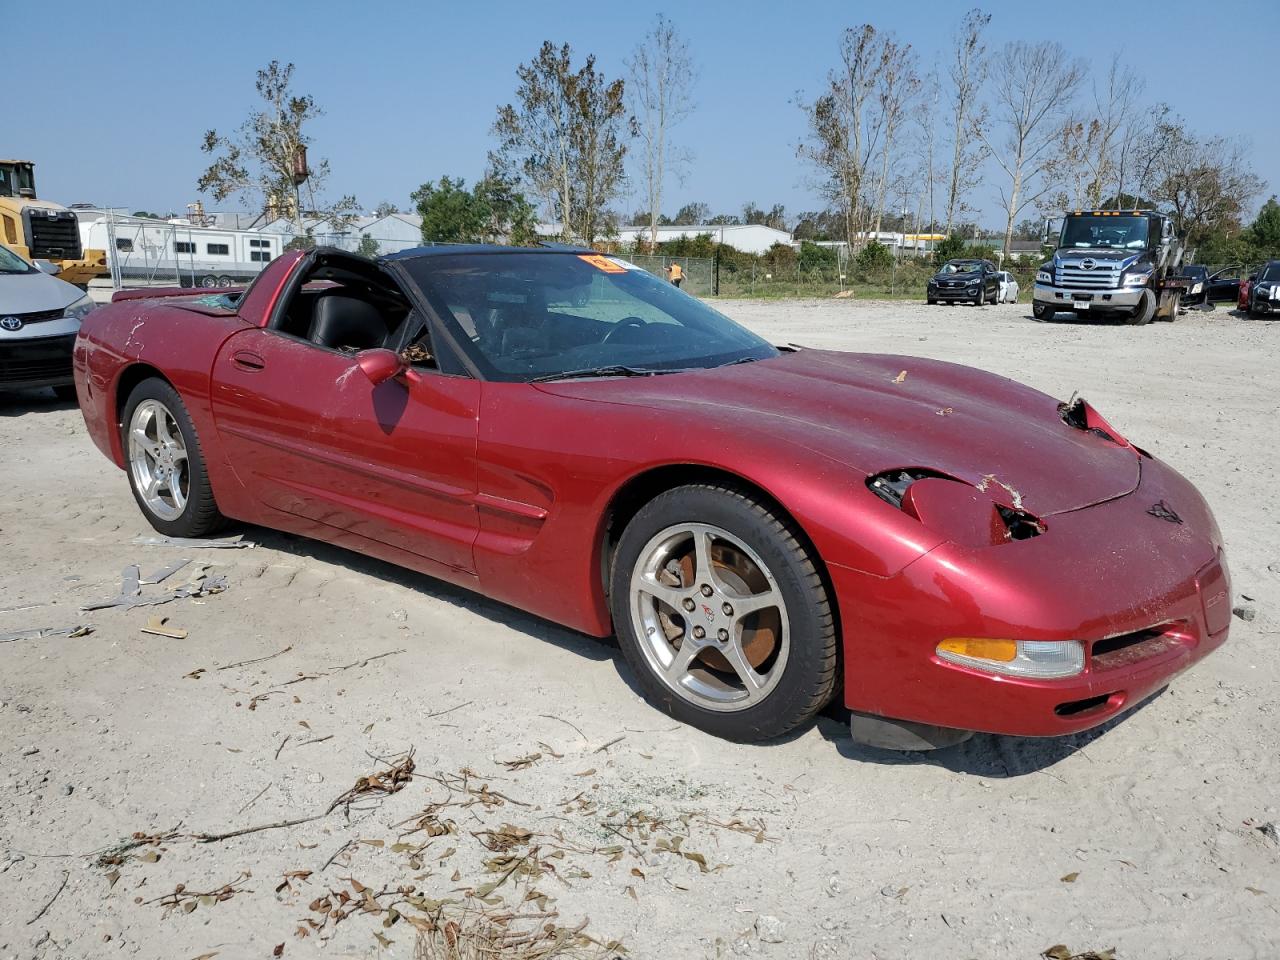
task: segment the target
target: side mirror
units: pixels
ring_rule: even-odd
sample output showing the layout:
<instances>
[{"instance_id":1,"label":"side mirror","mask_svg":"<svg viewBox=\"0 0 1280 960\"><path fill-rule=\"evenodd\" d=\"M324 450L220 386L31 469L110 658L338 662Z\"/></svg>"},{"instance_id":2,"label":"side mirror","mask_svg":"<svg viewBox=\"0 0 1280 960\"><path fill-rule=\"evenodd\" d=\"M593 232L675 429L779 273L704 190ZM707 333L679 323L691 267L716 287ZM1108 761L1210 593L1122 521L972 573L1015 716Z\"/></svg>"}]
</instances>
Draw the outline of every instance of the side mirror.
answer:
<instances>
[{"instance_id":1,"label":"side mirror","mask_svg":"<svg viewBox=\"0 0 1280 960\"><path fill-rule=\"evenodd\" d=\"M359 352L356 356L356 363L373 386L379 385L405 372L407 365L399 355L390 349L374 348Z\"/></svg>"},{"instance_id":2,"label":"side mirror","mask_svg":"<svg viewBox=\"0 0 1280 960\"><path fill-rule=\"evenodd\" d=\"M46 274L52 276L56 276L62 272L61 266L46 259L34 259L33 264L37 269Z\"/></svg>"}]
</instances>

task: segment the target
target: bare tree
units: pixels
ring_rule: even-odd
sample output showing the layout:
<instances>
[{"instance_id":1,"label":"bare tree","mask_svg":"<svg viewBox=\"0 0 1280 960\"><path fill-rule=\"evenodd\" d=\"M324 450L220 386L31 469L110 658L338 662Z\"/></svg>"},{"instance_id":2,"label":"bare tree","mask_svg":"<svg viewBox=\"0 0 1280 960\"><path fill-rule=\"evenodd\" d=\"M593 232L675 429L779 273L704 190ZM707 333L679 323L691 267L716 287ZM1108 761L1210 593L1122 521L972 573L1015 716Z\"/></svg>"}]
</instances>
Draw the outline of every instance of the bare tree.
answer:
<instances>
[{"instance_id":1,"label":"bare tree","mask_svg":"<svg viewBox=\"0 0 1280 960\"><path fill-rule=\"evenodd\" d=\"M981 127L978 99L985 78L986 56L983 36L992 16L975 7L962 18L948 74L951 81L951 105L953 118L952 159L948 183L945 233L950 234L957 215L965 210L964 197L972 189L983 155L972 130Z\"/></svg>"},{"instance_id":2,"label":"bare tree","mask_svg":"<svg viewBox=\"0 0 1280 960\"><path fill-rule=\"evenodd\" d=\"M1248 205L1263 189L1264 183L1249 167L1244 143L1220 137L1202 139L1187 129L1183 121L1162 104L1152 127L1151 132L1137 150L1135 182L1141 192L1173 215L1177 231L1185 236L1189 246L1196 246L1213 233L1237 228Z\"/></svg>"},{"instance_id":3,"label":"bare tree","mask_svg":"<svg viewBox=\"0 0 1280 960\"><path fill-rule=\"evenodd\" d=\"M626 134L634 129L626 113L622 79L610 83L596 70L594 57L589 55L581 69L573 70L569 45L558 47L547 41L535 59L518 67L517 105L500 106L493 130L499 145L489 158L494 175L508 182L520 178L561 223L561 237L567 241L576 237L590 245L604 226L607 206L622 190Z\"/></svg>"},{"instance_id":4,"label":"bare tree","mask_svg":"<svg viewBox=\"0 0 1280 960\"><path fill-rule=\"evenodd\" d=\"M1001 204L1006 214L1006 226L1003 247L1005 255L1009 255L1015 221L1022 210L1053 189L1052 176L1056 159L1053 148L1060 141L1061 123L1074 98L1084 74L1084 64L1069 57L1057 42L1028 43L1018 40L1005 45L990 67L993 122L1004 135L1003 143L996 145L986 130L974 130L1009 179L1008 188L1000 191Z\"/></svg>"},{"instance_id":5,"label":"bare tree","mask_svg":"<svg viewBox=\"0 0 1280 960\"><path fill-rule=\"evenodd\" d=\"M940 98L940 90L936 74L931 72L923 80L920 94L911 112L918 163L918 174L915 178L918 188L916 207L916 230L920 233L920 224L928 222L931 231L936 221L935 190L939 175L936 164L937 139L935 122Z\"/></svg>"},{"instance_id":6,"label":"bare tree","mask_svg":"<svg viewBox=\"0 0 1280 960\"><path fill-rule=\"evenodd\" d=\"M810 103L801 103L809 124L807 140L798 148L800 155L814 164L820 172L820 188L834 209L841 211L845 221L845 238L851 250L856 244L865 207L863 194L868 164L875 152L882 128L882 116L868 107L876 89L878 75L886 59L885 41L870 24L844 30L840 44L841 67L829 73L826 92Z\"/></svg>"},{"instance_id":7,"label":"bare tree","mask_svg":"<svg viewBox=\"0 0 1280 960\"><path fill-rule=\"evenodd\" d=\"M670 131L688 117L694 108L689 96L697 74L688 47L671 22L660 13L654 26L626 62L631 78L631 109L636 119L641 147L640 162L642 187L649 214L650 242L656 244L666 176L669 171L677 171L688 159L688 154L672 145L669 136Z\"/></svg>"},{"instance_id":8,"label":"bare tree","mask_svg":"<svg viewBox=\"0 0 1280 960\"><path fill-rule=\"evenodd\" d=\"M1126 181L1135 147L1147 132L1146 124L1148 115L1141 104L1146 83L1125 66L1118 53L1112 60L1104 88L1100 91L1096 84L1094 92L1095 103L1102 128L1101 157L1106 158L1094 168L1094 180L1097 187L1091 198L1091 206L1099 206L1109 194L1118 197L1125 193Z\"/></svg>"},{"instance_id":9,"label":"bare tree","mask_svg":"<svg viewBox=\"0 0 1280 960\"><path fill-rule=\"evenodd\" d=\"M306 150L312 139L305 133L306 124L324 114L312 97L295 93L291 87L295 65L272 60L265 69L257 71L256 88L266 107L252 111L236 133L226 137L211 129L205 134L201 150L214 158L199 180L196 188L220 201L235 195L254 195L262 209L293 219L300 239L304 233L302 219L304 211L299 189L306 182L309 202L306 211L339 227L353 219L358 206L354 197L348 195L329 205L316 202L330 173L327 159L309 163Z\"/></svg>"},{"instance_id":10,"label":"bare tree","mask_svg":"<svg viewBox=\"0 0 1280 960\"><path fill-rule=\"evenodd\" d=\"M909 106L920 93L921 81L916 68L917 58L909 44L899 44L890 37L885 37L882 64L878 75L876 97L882 134L881 141L881 168L877 183L873 231L878 233L882 225L887 191L890 183L890 155L898 133L905 119Z\"/></svg>"}]
</instances>

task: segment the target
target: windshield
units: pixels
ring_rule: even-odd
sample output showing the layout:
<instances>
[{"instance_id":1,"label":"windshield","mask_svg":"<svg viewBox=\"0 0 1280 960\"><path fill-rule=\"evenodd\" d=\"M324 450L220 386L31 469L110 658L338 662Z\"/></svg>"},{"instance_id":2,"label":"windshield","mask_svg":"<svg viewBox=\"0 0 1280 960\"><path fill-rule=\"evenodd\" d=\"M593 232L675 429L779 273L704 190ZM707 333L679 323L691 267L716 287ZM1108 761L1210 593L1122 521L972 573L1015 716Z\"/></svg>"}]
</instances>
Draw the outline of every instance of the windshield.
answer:
<instances>
[{"instance_id":1,"label":"windshield","mask_svg":"<svg viewBox=\"0 0 1280 960\"><path fill-rule=\"evenodd\" d=\"M974 260L954 260L948 262L939 270L939 274L943 275L947 275L959 273L968 273L978 271L981 267L981 262Z\"/></svg>"},{"instance_id":2,"label":"windshield","mask_svg":"<svg viewBox=\"0 0 1280 960\"><path fill-rule=\"evenodd\" d=\"M1259 281L1275 281L1280 280L1280 263L1273 262L1265 266L1259 276Z\"/></svg>"},{"instance_id":3,"label":"windshield","mask_svg":"<svg viewBox=\"0 0 1280 960\"><path fill-rule=\"evenodd\" d=\"M34 272L35 268L5 246L0 243L0 274L24 274Z\"/></svg>"},{"instance_id":4,"label":"windshield","mask_svg":"<svg viewBox=\"0 0 1280 960\"><path fill-rule=\"evenodd\" d=\"M454 335L465 346L486 377L499 380L525 381L564 373L626 367L628 372L659 372L708 367L775 356L779 352L768 343L679 289L621 259L596 255L525 253L469 253L425 256L404 261L405 268Z\"/></svg>"},{"instance_id":5,"label":"windshield","mask_svg":"<svg viewBox=\"0 0 1280 960\"><path fill-rule=\"evenodd\" d=\"M1060 247L1091 248L1141 249L1146 247L1148 233L1148 220L1143 217L1069 217L1064 222Z\"/></svg>"}]
</instances>

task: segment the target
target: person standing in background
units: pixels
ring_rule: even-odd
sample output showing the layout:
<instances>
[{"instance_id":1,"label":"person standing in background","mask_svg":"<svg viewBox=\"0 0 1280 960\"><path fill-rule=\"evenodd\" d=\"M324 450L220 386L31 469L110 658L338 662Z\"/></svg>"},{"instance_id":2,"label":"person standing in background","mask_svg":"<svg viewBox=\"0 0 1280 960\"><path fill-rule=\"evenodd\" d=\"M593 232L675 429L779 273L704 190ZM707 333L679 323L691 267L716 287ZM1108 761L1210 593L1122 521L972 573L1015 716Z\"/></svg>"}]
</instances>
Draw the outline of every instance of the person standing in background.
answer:
<instances>
[{"instance_id":1,"label":"person standing in background","mask_svg":"<svg viewBox=\"0 0 1280 960\"><path fill-rule=\"evenodd\" d=\"M667 277L670 283L679 289L683 279L683 269L680 264L676 262L672 262L667 269Z\"/></svg>"}]
</instances>

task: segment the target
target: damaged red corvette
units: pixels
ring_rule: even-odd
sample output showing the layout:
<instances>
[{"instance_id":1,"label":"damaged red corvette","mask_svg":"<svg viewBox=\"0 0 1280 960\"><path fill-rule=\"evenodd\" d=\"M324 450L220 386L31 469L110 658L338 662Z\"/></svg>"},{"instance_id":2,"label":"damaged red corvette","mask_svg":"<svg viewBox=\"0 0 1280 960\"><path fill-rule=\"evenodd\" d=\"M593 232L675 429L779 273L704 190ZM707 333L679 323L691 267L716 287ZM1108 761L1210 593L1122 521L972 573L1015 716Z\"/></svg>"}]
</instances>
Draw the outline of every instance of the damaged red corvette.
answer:
<instances>
[{"instance_id":1,"label":"damaged red corvette","mask_svg":"<svg viewBox=\"0 0 1280 960\"><path fill-rule=\"evenodd\" d=\"M127 293L85 318L73 356L79 400L92 439L127 475L142 513L163 534L200 537L232 518L331 542L457 584L593 636L616 635L638 682L660 710L722 737L748 741L775 737L809 721L840 691L856 740L900 749L950 745L974 731L1047 737L1089 729L1138 704L1226 640L1232 607L1220 533L1203 498L1180 474L1130 442L1080 399L1066 403L984 371L918 358L774 347L690 296L618 258L567 248L439 247L406 251L375 262L330 248L276 259L247 290L204 297L182 290Z\"/></svg>"}]
</instances>

